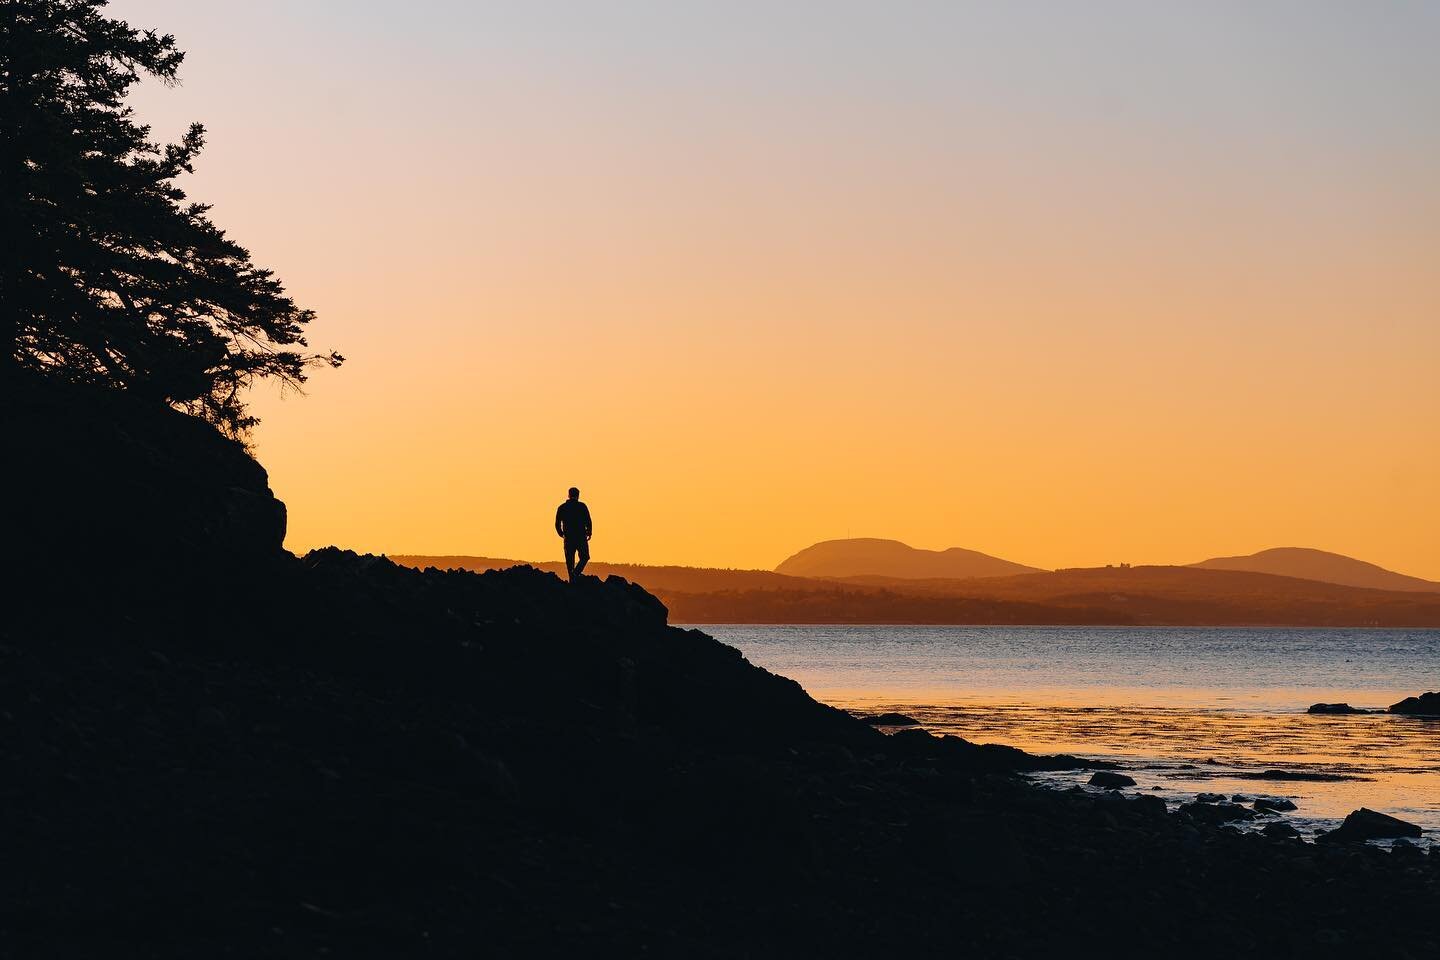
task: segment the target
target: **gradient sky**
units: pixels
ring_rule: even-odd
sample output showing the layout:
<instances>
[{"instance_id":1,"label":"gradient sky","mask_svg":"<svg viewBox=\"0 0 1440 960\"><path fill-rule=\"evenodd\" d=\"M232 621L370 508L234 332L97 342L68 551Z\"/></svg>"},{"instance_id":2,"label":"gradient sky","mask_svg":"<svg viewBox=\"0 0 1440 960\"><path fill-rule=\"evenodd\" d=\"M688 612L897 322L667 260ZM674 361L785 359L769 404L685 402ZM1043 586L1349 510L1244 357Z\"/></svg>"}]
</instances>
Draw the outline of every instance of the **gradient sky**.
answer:
<instances>
[{"instance_id":1,"label":"gradient sky","mask_svg":"<svg viewBox=\"0 0 1440 960\"><path fill-rule=\"evenodd\" d=\"M820 538L886 535L928 548L961 545L1041 567L1187 561L1281 545L1319 546L1440 580L1440 4L1419 2L546 3L116 0L111 13L176 35L188 56L178 89L145 84L136 103L159 137L176 138L190 119L207 124L210 144L187 187L318 316L311 342L350 358L342 370L317 374L305 398L258 392L256 448L290 514L291 550L334 543L362 550L553 558L552 510L574 482L596 514L596 559L766 568Z\"/></svg>"}]
</instances>

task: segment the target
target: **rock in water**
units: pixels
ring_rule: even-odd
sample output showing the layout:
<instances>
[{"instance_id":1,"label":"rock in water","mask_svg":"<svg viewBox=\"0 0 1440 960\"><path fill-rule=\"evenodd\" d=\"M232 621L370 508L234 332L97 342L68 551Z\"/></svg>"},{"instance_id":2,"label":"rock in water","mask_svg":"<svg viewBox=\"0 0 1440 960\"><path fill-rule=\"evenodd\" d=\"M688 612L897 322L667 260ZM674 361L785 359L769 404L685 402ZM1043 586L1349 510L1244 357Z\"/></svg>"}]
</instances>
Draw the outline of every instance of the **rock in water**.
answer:
<instances>
[{"instance_id":1,"label":"rock in water","mask_svg":"<svg viewBox=\"0 0 1440 960\"><path fill-rule=\"evenodd\" d=\"M1362 781L1370 778L1352 774L1341 774L1306 771L1292 771L1273 769L1260 771L1243 771L1231 775L1238 779L1256 780L1323 782Z\"/></svg>"},{"instance_id":2,"label":"rock in water","mask_svg":"<svg viewBox=\"0 0 1440 960\"><path fill-rule=\"evenodd\" d=\"M1232 803L1216 803L1194 802L1181 805L1178 809L1179 813L1186 815L1197 821L1213 825L1253 819L1256 815L1254 811Z\"/></svg>"},{"instance_id":3,"label":"rock in water","mask_svg":"<svg viewBox=\"0 0 1440 960\"><path fill-rule=\"evenodd\" d=\"M1367 713L1368 711L1354 707L1347 703L1315 703L1308 708L1307 713L1312 714L1321 714L1342 715Z\"/></svg>"},{"instance_id":4,"label":"rock in water","mask_svg":"<svg viewBox=\"0 0 1440 960\"><path fill-rule=\"evenodd\" d=\"M1136 781L1130 776L1110 771L1098 771L1088 781L1089 785L1101 787L1105 789L1113 790L1136 785Z\"/></svg>"},{"instance_id":5,"label":"rock in water","mask_svg":"<svg viewBox=\"0 0 1440 960\"><path fill-rule=\"evenodd\" d=\"M1427 692L1416 696L1409 697L1389 707L1389 712L1403 714L1440 716L1440 692Z\"/></svg>"},{"instance_id":6,"label":"rock in water","mask_svg":"<svg viewBox=\"0 0 1440 960\"><path fill-rule=\"evenodd\" d=\"M1340 827L1317 838L1326 842L1358 842L1375 839L1421 836L1422 830L1419 826L1367 808L1360 808L1347 816Z\"/></svg>"},{"instance_id":7,"label":"rock in water","mask_svg":"<svg viewBox=\"0 0 1440 960\"><path fill-rule=\"evenodd\" d=\"M1258 798L1252 804L1257 811L1268 812L1289 812L1297 809L1296 804L1287 798L1276 799Z\"/></svg>"}]
</instances>

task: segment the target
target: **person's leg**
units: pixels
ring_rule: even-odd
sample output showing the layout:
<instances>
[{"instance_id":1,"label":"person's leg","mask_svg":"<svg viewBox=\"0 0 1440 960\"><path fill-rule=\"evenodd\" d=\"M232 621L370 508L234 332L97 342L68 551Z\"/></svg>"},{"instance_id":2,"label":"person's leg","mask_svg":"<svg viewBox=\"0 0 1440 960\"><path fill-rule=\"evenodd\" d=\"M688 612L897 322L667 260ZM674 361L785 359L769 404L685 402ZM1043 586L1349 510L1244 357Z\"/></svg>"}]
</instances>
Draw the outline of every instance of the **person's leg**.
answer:
<instances>
[{"instance_id":1,"label":"person's leg","mask_svg":"<svg viewBox=\"0 0 1440 960\"><path fill-rule=\"evenodd\" d=\"M569 578L573 581L577 572L575 565L576 544L566 539L564 546L564 551L567 571Z\"/></svg>"},{"instance_id":2,"label":"person's leg","mask_svg":"<svg viewBox=\"0 0 1440 960\"><path fill-rule=\"evenodd\" d=\"M574 569L574 575L577 576L581 575L589 559L588 541L584 540L580 540L576 545L579 555L579 559Z\"/></svg>"}]
</instances>

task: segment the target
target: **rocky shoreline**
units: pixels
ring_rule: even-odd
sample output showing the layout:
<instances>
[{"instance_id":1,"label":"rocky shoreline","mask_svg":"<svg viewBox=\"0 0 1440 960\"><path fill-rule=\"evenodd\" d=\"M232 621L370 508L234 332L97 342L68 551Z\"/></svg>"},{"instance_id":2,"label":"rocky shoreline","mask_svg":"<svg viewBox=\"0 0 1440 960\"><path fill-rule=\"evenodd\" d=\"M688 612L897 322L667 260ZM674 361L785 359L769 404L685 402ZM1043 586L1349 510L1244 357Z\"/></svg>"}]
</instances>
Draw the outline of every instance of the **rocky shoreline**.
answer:
<instances>
[{"instance_id":1,"label":"rocky shoreline","mask_svg":"<svg viewBox=\"0 0 1440 960\"><path fill-rule=\"evenodd\" d=\"M1317 703L1309 706L1306 711L1311 714L1350 715L1384 713L1429 717L1440 717L1440 693L1428 692L1415 696L1410 696L1384 709L1355 708L1348 703Z\"/></svg>"},{"instance_id":2,"label":"rocky shoreline","mask_svg":"<svg viewBox=\"0 0 1440 960\"><path fill-rule=\"evenodd\" d=\"M1421 957L1436 943L1440 856L1231 832L1227 801L1190 804L1171 814L1156 797L1043 791L1015 777L1015 772L1087 766L1075 758L1045 758L911 730L887 736L809 699L792 683L759 670L701 633L670 628L647 595L620 580L571 586L530 570L483 576L402 571L383 560L328 550L306 557L289 572L320 615L249 650L242 629L203 636L181 629L59 637L6 633L2 652L7 727L7 864L2 951L19 957L45 944L74 955L122 942L149 956L212 953L238 945L246 955L292 955L325 947L350 956L486 947L495 955L656 952L660 955L943 954L964 947L1006 955L1041 955L1122 927L1154 948L1184 955L1198 929L1212 949L1237 954L1386 948Z\"/></svg>"},{"instance_id":3,"label":"rocky shoreline","mask_svg":"<svg viewBox=\"0 0 1440 960\"><path fill-rule=\"evenodd\" d=\"M27 465L12 524L31 547L0 635L0 859L0 956L751 956L1042 956L1080 952L1247 956L1434 956L1440 945L1440 856L1404 846L1390 853L1344 836L1324 845L1233 830L1202 806L1171 813L1157 798L1114 790L1051 791L1027 783L1022 773L1051 770L1111 771L1077 757L1044 757L907 728L890 734L821 703L701 632L668 626L665 609L644 590L616 578L571 584L528 568L483 574L414 570L332 548L297 559L280 550L284 516L257 465L221 439L139 406L43 392L6 403Z\"/></svg>"}]
</instances>

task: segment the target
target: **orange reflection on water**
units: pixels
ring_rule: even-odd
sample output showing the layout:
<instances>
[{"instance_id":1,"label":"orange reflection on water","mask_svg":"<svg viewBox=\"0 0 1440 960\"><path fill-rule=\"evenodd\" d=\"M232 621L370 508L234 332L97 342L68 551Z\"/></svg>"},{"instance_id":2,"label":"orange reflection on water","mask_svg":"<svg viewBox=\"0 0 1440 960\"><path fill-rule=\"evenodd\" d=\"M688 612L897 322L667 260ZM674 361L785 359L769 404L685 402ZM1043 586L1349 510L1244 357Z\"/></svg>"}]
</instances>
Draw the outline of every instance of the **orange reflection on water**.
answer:
<instances>
[{"instance_id":1,"label":"orange reflection on water","mask_svg":"<svg viewBox=\"0 0 1440 960\"><path fill-rule=\"evenodd\" d=\"M1317 701L1316 690L1154 690L1108 688L1097 690L986 691L983 695L928 698L907 690L903 696L846 695L844 691L824 691L823 700L854 712L900 711L914 717L933 733L957 735L976 742L1004 743L1037 753L1067 753L1120 761L1137 780L1138 788L1183 801L1200 792L1293 798L1300 807L1293 818L1299 827L1313 831L1361 806L1387 812L1440 832L1440 721L1382 713L1338 716L1305 714L1305 705ZM1337 698L1363 707L1399 700L1395 691L1346 691ZM1344 777L1334 782L1254 778L1273 768L1299 774Z\"/></svg>"}]
</instances>

